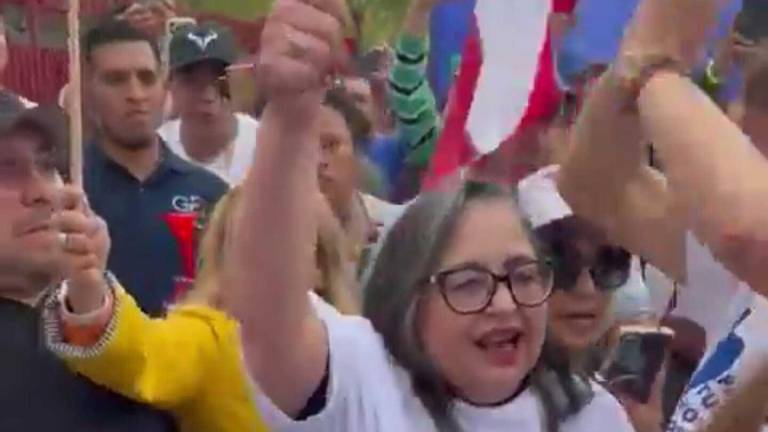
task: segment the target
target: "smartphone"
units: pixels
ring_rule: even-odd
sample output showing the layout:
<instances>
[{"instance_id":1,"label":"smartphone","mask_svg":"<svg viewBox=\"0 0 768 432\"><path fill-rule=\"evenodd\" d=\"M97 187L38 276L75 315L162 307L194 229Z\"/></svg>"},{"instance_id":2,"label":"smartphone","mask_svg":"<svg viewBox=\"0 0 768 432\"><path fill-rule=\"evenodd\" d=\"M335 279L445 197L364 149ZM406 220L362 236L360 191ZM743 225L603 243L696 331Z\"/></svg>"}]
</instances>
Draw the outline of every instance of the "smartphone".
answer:
<instances>
[{"instance_id":1,"label":"smartphone","mask_svg":"<svg viewBox=\"0 0 768 432\"><path fill-rule=\"evenodd\" d=\"M637 325L621 326L618 343L601 374L609 388L630 397L636 401L645 404L650 400L651 390L668 354L670 344L674 336L674 331L667 327Z\"/></svg>"},{"instance_id":2,"label":"smartphone","mask_svg":"<svg viewBox=\"0 0 768 432\"><path fill-rule=\"evenodd\" d=\"M182 28L196 25L197 23L196 19L191 17L174 17L167 20L166 25L166 34L169 38L171 37Z\"/></svg>"},{"instance_id":3,"label":"smartphone","mask_svg":"<svg viewBox=\"0 0 768 432\"><path fill-rule=\"evenodd\" d=\"M167 68L170 57L170 42L174 34L183 28L193 26L197 24L196 18L188 17L172 17L165 22L165 35L163 43L163 51L162 55L163 65Z\"/></svg>"}]
</instances>

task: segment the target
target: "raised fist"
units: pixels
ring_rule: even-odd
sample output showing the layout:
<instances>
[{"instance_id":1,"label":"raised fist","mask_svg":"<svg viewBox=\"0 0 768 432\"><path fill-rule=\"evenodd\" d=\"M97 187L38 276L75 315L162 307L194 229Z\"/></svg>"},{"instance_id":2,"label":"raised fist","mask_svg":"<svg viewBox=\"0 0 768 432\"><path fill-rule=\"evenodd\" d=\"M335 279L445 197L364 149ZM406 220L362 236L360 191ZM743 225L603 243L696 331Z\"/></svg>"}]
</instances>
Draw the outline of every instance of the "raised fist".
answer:
<instances>
[{"instance_id":1,"label":"raised fist","mask_svg":"<svg viewBox=\"0 0 768 432\"><path fill-rule=\"evenodd\" d=\"M263 89L270 102L290 103L298 97L308 93L320 94L331 76L335 66L345 55L343 43L343 24L346 14L345 5L342 0L277 0L267 20L262 34L261 51L257 68L263 84Z\"/></svg>"},{"instance_id":2,"label":"raised fist","mask_svg":"<svg viewBox=\"0 0 768 432\"><path fill-rule=\"evenodd\" d=\"M723 6L724 0L642 0L626 33L622 46L621 55L642 56L662 56L674 59L692 68L700 61L717 22L719 13Z\"/></svg>"}]
</instances>

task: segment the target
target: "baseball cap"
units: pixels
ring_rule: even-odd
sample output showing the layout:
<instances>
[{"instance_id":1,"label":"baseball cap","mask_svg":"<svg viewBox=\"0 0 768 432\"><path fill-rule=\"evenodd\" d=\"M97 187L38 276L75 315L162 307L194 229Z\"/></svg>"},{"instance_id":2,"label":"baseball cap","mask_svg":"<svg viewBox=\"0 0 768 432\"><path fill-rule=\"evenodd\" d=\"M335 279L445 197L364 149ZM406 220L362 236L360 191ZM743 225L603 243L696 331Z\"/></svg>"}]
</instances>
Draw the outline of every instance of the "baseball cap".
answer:
<instances>
[{"instance_id":1,"label":"baseball cap","mask_svg":"<svg viewBox=\"0 0 768 432\"><path fill-rule=\"evenodd\" d=\"M237 58L237 46L234 36L229 29L210 23L181 27L173 36L170 43L170 68L174 70L197 63L205 61L217 61L226 66L233 64Z\"/></svg>"},{"instance_id":2,"label":"baseball cap","mask_svg":"<svg viewBox=\"0 0 768 432\"><path fill-rule=\"evenodd\" d=\"M10 133L20 131L28 131L39 135L42 140L42 147L41 152L51 154L54 158L57 170L66 177L68 173L68 119L63 110L56 105L52 104L28 108L22 106L14 107L5 107L0 110L0 138Z\"/></svg>"}]
</instances>

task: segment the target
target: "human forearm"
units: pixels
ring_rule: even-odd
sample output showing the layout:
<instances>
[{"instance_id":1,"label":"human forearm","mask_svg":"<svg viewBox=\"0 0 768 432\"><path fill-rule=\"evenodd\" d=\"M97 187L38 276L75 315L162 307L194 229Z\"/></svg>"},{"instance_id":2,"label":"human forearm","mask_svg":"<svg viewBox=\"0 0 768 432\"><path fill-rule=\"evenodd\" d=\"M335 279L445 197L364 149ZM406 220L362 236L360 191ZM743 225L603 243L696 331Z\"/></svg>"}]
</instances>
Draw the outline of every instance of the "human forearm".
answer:
<instances>
[{"instance_id":1,"label":"human forearm","mask_svg":"<svg viewBox=\"0 0 768 432\"><path fill-rule=\"evenodd\" d=\"M682 230L676 217L675 204L662 176L645 163L645 148L642 142L638 119L623 109L623 99L610 70L593 87L582 112L572 132L569 154L559 179L559 190L577 214L590 220L605 230L610 239L650 261L669 275L679 280L683 278Z\"/></svg>"},{"instance_id":2,"label":"human forearm","mask_svg":"<svg viewBox=\"0 0 768 432\"><path fill-rule=\"evenodd\" d=\"M243 185L241 206L236 212L229 250L232 254L222 285L230 287L223 300L241 324L241 337L246 367L261 389L282 411L290 415L299 413L321 381L326 369L329 348L323 325L311 310L307 294L315 282L315 255L318 221L316 214L319 191L318 178L321 131L316 123L331 75L344 61L342 24L346 15L346 3L340 0L294 0L275 2L262 31L260 59L258 67L269 102L261 120L254 161Z\"/></svg>"},{"instance_id":3,"label":"human forearm","mask_svg":"<svg viewBox=\"0 0 768 432\"><path fill-rule=\"evenodd\" d=\"M583 110L572 130L569 155L562 169L559 185L562 192L576 210L598 220L614 217L624 202L623 191L630 180L638 175L643 165L643 153L640 143L639 127L636 120L622 113L620 100L610 73L606 73L594 86L584 104Z\"/></svg>"},{"instance_id":4,"label":"human forearm","mask_svg":"<svg viewBox=\"0 0 768 432\"><path fill-rule=\"evenodd\" d=\"M309 311L305 293L312 285L314 255L313 247L317 225L311 216L315 213L314 202L318 188L316 174L319 157L316 146L312 143L311 124L314 118L311 114L299 121L270 105L265 110L260 127L259 143L252 168L243 186L243 198L241 210L234 224L235 265L233 271L237 296L234 311L243 324L244 337L268 341L275 331L282 331L282 326L275 326L276 322L292 325L302 322ZM244 309L238 310L237 305L242 305Z\"/></svg>"},{"instance_id":5,"label":"human forearm","mask_svg":"<svg viewBox=\"0 0 768 432\"><path fill-rule=\"evenodd\" d=\"M403 23L402 33L416 37L426 37L429 31L430 17L434 1L426 0L412 0L406 16Z\"/></svg>"},{"instance_id":6,"label":"human forearm","mask_svg":"<svg viewBox=\"0 0 768 432\"><path fill-rule=\"evenodd\" d=\"M764 268L765 255L761 252L768 238L768 163L736 125L688 79L672 73L659 73L648 84L640 95L639 104L641 116L646 132L656 145L668 171L667 176L672 189L686 211L687 220L697 235L729 269L756 289L764 291L765 283L760 270Z\"/></svg>"},{"instance_id":7,"label":"human forearm","mask_svg":"<svg viewBox=\"0 0 768 432\"><path fill-rule=\"evenodd\" d=\"M189 334L210 335L210 324L196 316L191 319L181 318L184 312L172 311L167 318L154 320L144 315L133 299L118 285L110 293L111 300L107 315L91 317L91 322L74 323L72 317L62 313L63 304L66 300L66 291L57 297L58 301L48 303L43 313L47 345L57 355L74 371L115 392L135 400L166 409L173 409L194 395L202 376L201 367L207 363L202 357L204 344ZM95 338L89 341L79 340L88 324L102 328ZM170 380L168 370L175 370Z\"/></svg>"},{"instance_id":8,"label":"human forearm","mask_svg":"<svg viewBox=\"0 0 768 432\"><path fill-rule=\"evenodd\" d=\"M440 119L435 98L427 78L427 63L429 48L426 36L418 37L407 34L402 34L396 44L396 56L390 73L389 88L390 105L397 121L398 129L405 147L405 157L409 165L413 166L424 167L428 164L439 132L440 124Z\"/></svg>"},{"instance_id":9,"label":"human forearm","mask_svg":"<svg viewBox=\"0 0 768 432\"><path fill-rule=\"evenodd\" d=\"M314 283L314 258L317 228L315 201L319 192L317 181L318 148L311 134L314 117L279 110L272 104L265 110L260 127L259 143L251 171L243 186L243 200L241 210L234 223L234 253L231 271L233 293L228 301L229 307L241 324L242 343L247 368L260 387L282 410L289 414L297 414L322 378L328 353L323 326L311 311L307 295Z\"/></svg>"}]
</instances>

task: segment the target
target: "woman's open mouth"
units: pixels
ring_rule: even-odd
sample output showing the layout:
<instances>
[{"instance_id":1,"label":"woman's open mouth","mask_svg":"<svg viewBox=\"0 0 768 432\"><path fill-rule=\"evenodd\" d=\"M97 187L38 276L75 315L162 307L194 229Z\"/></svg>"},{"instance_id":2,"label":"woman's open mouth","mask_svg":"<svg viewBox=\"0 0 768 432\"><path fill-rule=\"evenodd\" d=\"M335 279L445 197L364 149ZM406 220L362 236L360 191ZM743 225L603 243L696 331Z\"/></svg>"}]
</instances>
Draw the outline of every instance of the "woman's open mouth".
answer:
<instances>
[{"instance_id":1,"label":"woman's open mouth","mask_svg":"<svg viewBox=\"0 0 768 432\"><path fill-rule=\"evenodd\" d=\"M516 329L505 329L493 330L484 334L482 337L475 341L475 345L483 352L492 364L499 366L511 366L517 364L520 344L523 336L522 332Z\"/></svg>"}]
</instances>

